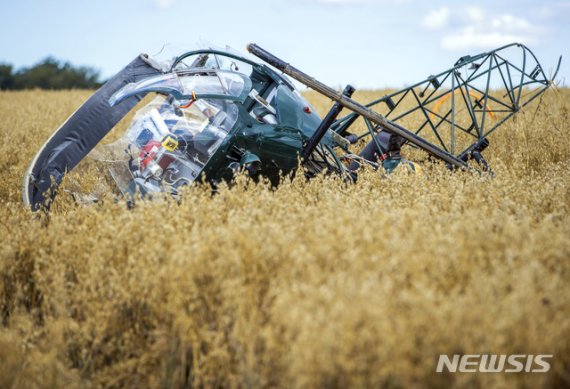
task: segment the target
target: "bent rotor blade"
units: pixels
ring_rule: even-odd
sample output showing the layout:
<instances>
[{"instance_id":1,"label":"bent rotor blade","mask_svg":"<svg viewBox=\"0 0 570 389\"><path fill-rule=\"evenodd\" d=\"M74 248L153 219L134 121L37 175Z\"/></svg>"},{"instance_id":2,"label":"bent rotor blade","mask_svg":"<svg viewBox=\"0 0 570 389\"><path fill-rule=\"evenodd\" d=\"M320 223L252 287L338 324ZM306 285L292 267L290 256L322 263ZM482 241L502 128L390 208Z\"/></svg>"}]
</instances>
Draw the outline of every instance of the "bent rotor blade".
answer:
<instances>
[{"instance_id":1,"label":"bent rotor blade","mask_svg":"<svg viewBox=\"0 0 570 389\"><path fill-rule=\"evenodd\" d=\"M375 123L387 131L400 136L409 142L421 148L436 157L454 166L461 168L468 168L466 163L447 152L420 137L401 126L388 120L382 115L350 98L345 96L324 84L311 77L263 49L255 44L249 44L247 47L248 51L288 75L309 87L337 102L346 108L351 110L355 113L364 117Z\"/></svg>"}]
</instances>

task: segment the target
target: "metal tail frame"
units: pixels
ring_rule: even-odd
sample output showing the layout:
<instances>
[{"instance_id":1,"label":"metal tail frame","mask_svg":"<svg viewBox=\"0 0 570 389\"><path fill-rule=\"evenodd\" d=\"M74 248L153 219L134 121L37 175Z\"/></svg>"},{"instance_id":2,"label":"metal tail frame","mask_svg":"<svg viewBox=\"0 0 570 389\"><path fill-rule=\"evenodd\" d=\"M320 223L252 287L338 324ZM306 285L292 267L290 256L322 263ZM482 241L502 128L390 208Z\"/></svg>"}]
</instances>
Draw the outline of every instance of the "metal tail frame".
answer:
<instances>
[{"instance_id":1,"label":"metal tail frame","mask_svg":"<svg viewBox=\"0 0 570 389\"><path fill-rule=\"evenodd\" d=\"M508 119L545 92L549 88L557 74L561 63L561 56L553 76L549 78L531 50L519 43L513 43L491 51L473 56L462 56L452 68L398 91L363 105L345 96L307 75L254 44L248 45L248 50L266 62L309 87L339 103L353 112L335 121L330 128L342 135L360 117L364 118L368 131L358 138L373 137L381 129L403 137L407 143L416 146L455 167L466 168L470 154L487 142L486 138ZM522 57L522 64L516 64L507 59L505 55L518 48ZM457 135L474 138L458 152ZM451 101L445 112L438 112L434 107L443 98ZM413 115L422 119L414 125L407 124L405 128L398 123ZM458 113L467 112L467 121L460 122ZM430 131L435 140L429 141L424 138ZM501 97L494 96L498 90L505 94ZM491 116L501 117L495 122L490 121ZM383 150L376 144L381 155ZM382 109L384 114L379 114L378 109ZM494 93L492 87L498 84Z\"/></svg>"}]
</instances>

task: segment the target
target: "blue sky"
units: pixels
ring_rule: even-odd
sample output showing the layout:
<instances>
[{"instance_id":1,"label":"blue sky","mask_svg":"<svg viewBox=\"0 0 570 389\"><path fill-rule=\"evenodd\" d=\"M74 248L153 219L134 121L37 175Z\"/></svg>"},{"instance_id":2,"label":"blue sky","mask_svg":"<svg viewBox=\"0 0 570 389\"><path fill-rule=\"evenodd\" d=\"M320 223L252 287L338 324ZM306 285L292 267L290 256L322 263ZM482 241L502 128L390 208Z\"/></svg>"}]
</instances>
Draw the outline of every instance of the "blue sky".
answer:
<instances>
[{"instance_id":1,"label":"blue sky","mask_svg":"<svg viewBox=\"0 0 570 389\"><path fill-rule=\"evenodd\" d=\"M89 2L56 0L44 1L19 0L1 4L0 43L0 61L20 66L30 65L49 55L68 60L77 65L89 65L99 69L104 77L112 76L140 52L159 53L164 57L192 49L204 42L220 46L229 45L243 53L248 42L255 42L304 71L337 88L349 82L359 88L399 87L410 84L449 67L462 55L479 53L513 41L525 43L535 52L545 69L552 69L561 53L564 57L559 77L567 86L570 73L570 0L531 1L527 0L481 0L476 2L403 0L219 0L215 1L163 0L102 0Z\"/></svg>"}]
</instances>

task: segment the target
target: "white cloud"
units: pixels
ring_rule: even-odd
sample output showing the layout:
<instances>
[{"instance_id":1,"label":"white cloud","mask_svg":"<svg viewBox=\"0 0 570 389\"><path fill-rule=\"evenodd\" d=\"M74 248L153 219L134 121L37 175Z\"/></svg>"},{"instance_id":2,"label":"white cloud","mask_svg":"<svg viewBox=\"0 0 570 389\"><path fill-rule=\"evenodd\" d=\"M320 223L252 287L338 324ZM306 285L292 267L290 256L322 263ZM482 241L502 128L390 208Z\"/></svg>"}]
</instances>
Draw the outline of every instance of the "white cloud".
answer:
<instances>
[{"instance_id":1,"label":"white cloud","mask_svg":"<svg viewBox=\"0 0 570 389\"><path fill-rule=\"evenodd\" d=\"M507 30L527 30L531 27L528 21L522 18L518 18L509 14L506 14L492 20L492 24L494 28L503 28Z\"/></svg>"},{"instance_id":2,"label":"white cloud","mask_svg":"<svg viewBox=\"0 0 570 389\"><path fill-rule=\"evenodd\" d=\"M480 8L475 6L471 6L466 9L466 14L470 21L478 23L482 22L485 18L485 12L484 10Z\"/></svg>"},{"instance_id":3,"label":"white cloud","mask_svg":"<svg viewBox=\"0 0 570 389\"><path fill-rule=\"evenodd\" d=\"M536 43L536 39L525 35L520 35L497 32L481 32L470 26L464 28L458 32L444 36L441 41L441 46L447 50L458 50L463 51L473 49L483 49L497 48L501 46L515 42L520 42L529 44Z\"/></svg>"},{"instance_id":4,"label":"white cloud","mask_svg":"<svg viewBox=\"0 0 570 389\"><path fill-rule=\"evenodd\" d=\"M475 6L459 8L450 10L445 7L429 12L422 21L422 27L433 30L438 29L444 31L441 40L441 48L448 50L464 51L472 49L489 49L515 42L530 44L537 43L540 30L532 25L527 19L507 13L501 14Z\"/></svg>"},{"instance_id":5,"label":"white cloud","mask_svg":"<svg viewBox=\"0 0 570 389\"><path fill-rule=\"evenodd\" d=\"M424 17L422 21L422 26L423 26L429 29L440 29L446 26L450 16L450 11L448 7L444 6L437 10L433 10L427 13Z\"/></svg>"},{"instance_id":6,"label":"white cloud","mask_svg":"<svg viewBox=\"0 0 570 389\"><path fill-rule=\"evenodd\" d=\"M177 0L154 0L154 3L157 8L162 9L166 9L170 8L175 5L176 1Z\"/></svg>"}]
</instances>

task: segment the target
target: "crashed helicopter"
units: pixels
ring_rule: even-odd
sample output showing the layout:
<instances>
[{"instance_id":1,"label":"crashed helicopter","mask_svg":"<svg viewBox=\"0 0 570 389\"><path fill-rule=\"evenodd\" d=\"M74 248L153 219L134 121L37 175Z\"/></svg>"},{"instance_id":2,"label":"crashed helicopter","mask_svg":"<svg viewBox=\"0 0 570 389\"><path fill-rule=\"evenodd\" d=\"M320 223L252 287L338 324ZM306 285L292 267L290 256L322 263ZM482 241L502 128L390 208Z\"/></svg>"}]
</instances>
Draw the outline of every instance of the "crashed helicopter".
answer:
<instances>
[{"instance_id":1,"label":"crashed helicopter","mask_svg":"<svg viewBox=\"0 0 570 389\"><path fill-rule=\"evenodd\" d=\"M560 66L561 56L553 76L549 78L533 53L525 45L514 43L489 52L461 57L450 69L431 76L422 81L363 105L351 98L354 88L349 85L341 92L327 86L254 44L248 45L247 50L264 62L258 63L231 51L205 49L188 52L177 57L166 66L145 55L140 55L99 89L56 130L32 160L23 180L23 203L32 210L49 207L65 174L69 172L96 147L118 122L149 94L155 97L138 110L131 124L117 141L102 147L107 154L108 171L122 194L129 197L137 193L148 195L158 192L177 193L183 186L196 182L207 182L215 186L218 182L231 180L238 171L245 171L253 178L266 177L277 186L281 175L297 170L300 161L308 177L323 172L335 172L355 181L359 167L366 165L389 172L402 165L414 172L418 166L402 157L401 148L407 147L417 148L446 163L448 167L481 171L491 170L481 152L489 145L488 137L503 123L545 92L552 84ZM300 94L287 75L335 102L322 120L306 99ZM351 132L357 119L364 120L365 131ZM357 154L350 149L367 140L367 144ZM346 116L338 117L344 107L350 111Z\"/></svg>"}]
</instances>

